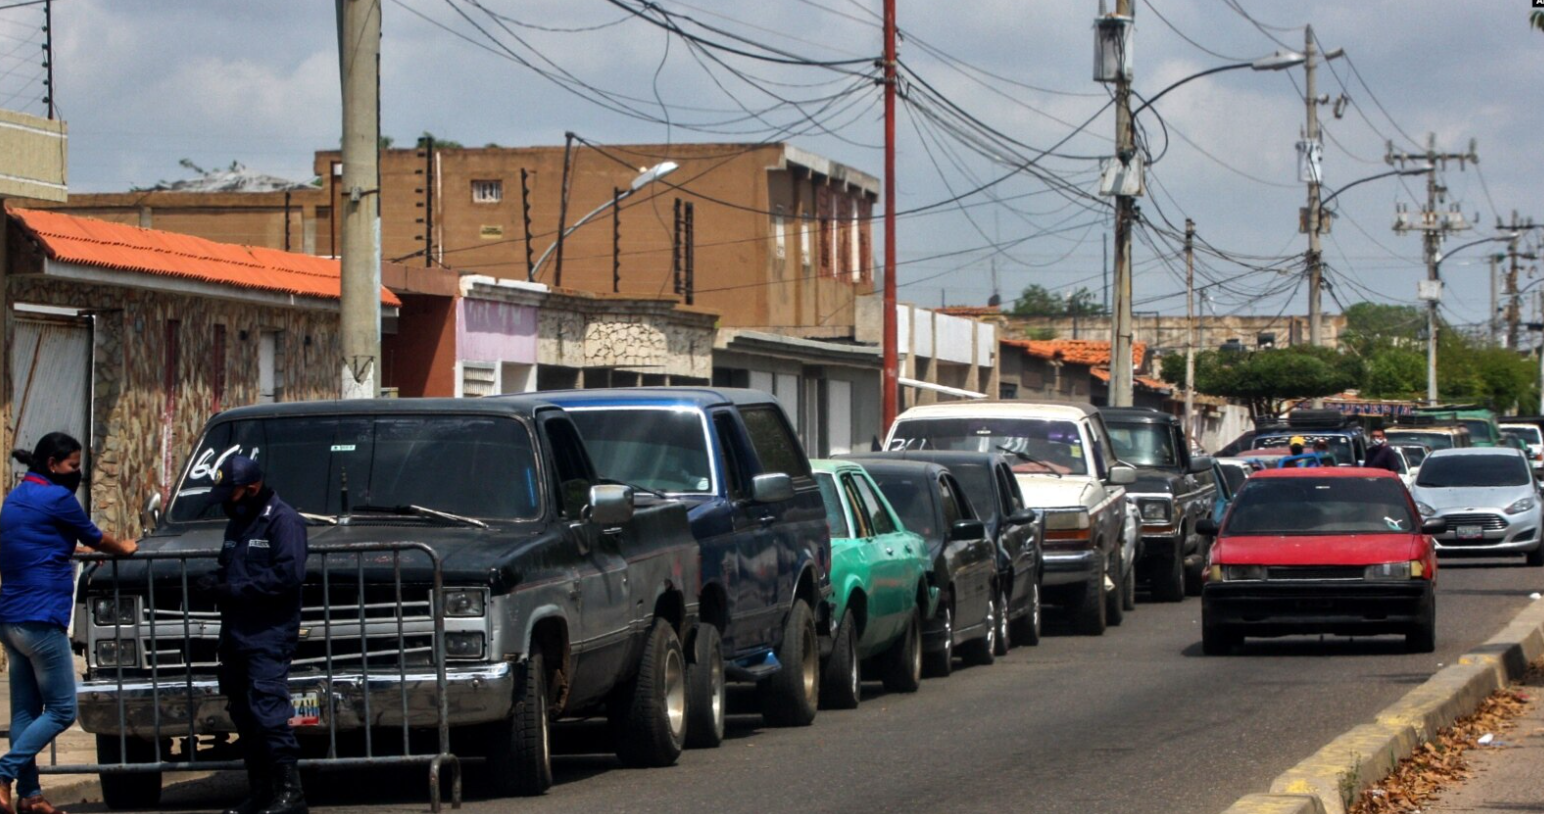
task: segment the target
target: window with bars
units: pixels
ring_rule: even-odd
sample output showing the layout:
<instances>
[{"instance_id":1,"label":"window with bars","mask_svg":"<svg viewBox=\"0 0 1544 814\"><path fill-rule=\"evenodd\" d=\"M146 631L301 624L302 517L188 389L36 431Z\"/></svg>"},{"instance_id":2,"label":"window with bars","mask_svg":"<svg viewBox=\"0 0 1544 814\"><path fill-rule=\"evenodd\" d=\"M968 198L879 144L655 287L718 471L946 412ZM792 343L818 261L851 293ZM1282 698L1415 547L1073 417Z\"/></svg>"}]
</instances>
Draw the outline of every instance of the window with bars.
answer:
<instances>
[{"instance_id":1,"label":"window with bars","mask_svg":"<svg viewBox=\"0 0 1544 814\"><path fill-rule=\"evenodd\" d=\"M473 203L494 204L501 202L502 198L502 180L472 180L471 185L472 199Z\"/></svg>"}]
</instances>

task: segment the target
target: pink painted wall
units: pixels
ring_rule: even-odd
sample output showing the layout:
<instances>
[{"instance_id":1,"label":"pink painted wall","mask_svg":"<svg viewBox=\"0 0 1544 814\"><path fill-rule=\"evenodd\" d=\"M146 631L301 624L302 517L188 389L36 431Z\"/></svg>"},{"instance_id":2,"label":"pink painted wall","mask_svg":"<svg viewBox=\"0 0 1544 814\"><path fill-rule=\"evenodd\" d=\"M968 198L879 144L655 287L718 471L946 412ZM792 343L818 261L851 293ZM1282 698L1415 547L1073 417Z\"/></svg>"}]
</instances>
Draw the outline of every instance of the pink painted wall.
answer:
<instances>
[{"instance_id":1,"label":"pink painted wall","mask_svg":"<svg viewBox=\"0 0 1544 814\"><path fill-rule=\"evenodd\" d=\"M457 359L473 361L497 361L533 364L537 361L537 308L483 299L457 298Z\"/></svg>"}]
</instances>

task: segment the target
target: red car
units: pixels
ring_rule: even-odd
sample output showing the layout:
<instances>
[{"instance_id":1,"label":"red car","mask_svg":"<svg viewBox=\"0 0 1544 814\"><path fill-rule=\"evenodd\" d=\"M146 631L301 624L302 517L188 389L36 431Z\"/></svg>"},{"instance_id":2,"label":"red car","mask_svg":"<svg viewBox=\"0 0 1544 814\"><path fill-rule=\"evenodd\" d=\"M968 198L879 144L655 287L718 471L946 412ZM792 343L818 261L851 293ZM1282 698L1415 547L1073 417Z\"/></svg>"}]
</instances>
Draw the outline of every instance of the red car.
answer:
<instances>
[{"instance_id":1,"label":"red car","mask_svg":"<svg viewBox=\"0 0 1544 814\"><path fill-rule=\"evenodd\" d=\"M1214 537L1203 590L1203 651L1210 655L1226 654L1247 636L1272 637L1298 634L1366 635L1403 634L1410 652L1431 652L1435 646L1435 547L1430 535L1442 532L1443 520L1423 520L1398 474L1380 469L1327 468L1269 469L1251 475L1240 489L1219 526L1210 520L1198 523L1197 531Z\"/></svg>"}]
</instances>

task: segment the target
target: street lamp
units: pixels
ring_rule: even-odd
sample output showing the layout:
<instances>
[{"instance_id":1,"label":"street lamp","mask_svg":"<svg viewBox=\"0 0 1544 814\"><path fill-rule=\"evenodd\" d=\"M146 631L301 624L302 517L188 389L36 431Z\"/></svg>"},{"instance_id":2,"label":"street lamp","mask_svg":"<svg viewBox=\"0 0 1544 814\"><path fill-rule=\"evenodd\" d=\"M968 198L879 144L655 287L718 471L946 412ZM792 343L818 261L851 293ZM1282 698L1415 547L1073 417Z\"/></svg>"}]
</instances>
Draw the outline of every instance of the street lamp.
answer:
<instances>
[{"instance_id":1,"label":"street lamp","mask_svg":"<svg viewBox=\"0 0 1544 814\"><path fill-rule=\"evenodd\" d=\"M1188 76L1171 84L1146 101L1133 112L1133 119L1143 111L1169 92L1196 79L1222 72L1247 68L1257 71L1275 71L1284 70L1302 64L1306 58L1303 54L1279 50L1273 54L1250 62L1234 63L1213 68Z\"/></svg>"},{"instance_id":2,"label":"street lamp","mask_svg":"<svg viewBox=\"0 0 1544 814\"><path fill-rule=\"evenodd\" d=\"M1428 165L1424 167L1404 168L1377 174L1362 178L1347 184L1320 201L1320 207L1323 207L1340 194L1353 187L1370 181L1393 176L1405 176L1422 175L1432 171L1432 167Z\"/></svg>"},{"instance_id":3,"label":"street lamp","mask_svg":"<svg viewBox=\"0 0 1544 814\"><path fill-rule=\"evenodd\" d=\"M554 241L542 254L533 265L528 278L531 282L536 280L543 265L561 241L593 218L614 206L619 206L621 201L645 187L669 175L680 167L676 162L666 161L642 171L631 183L628 189L610 199L582 217L571 226L564 230L558 240Z\"/></svg>"}]
</instances>

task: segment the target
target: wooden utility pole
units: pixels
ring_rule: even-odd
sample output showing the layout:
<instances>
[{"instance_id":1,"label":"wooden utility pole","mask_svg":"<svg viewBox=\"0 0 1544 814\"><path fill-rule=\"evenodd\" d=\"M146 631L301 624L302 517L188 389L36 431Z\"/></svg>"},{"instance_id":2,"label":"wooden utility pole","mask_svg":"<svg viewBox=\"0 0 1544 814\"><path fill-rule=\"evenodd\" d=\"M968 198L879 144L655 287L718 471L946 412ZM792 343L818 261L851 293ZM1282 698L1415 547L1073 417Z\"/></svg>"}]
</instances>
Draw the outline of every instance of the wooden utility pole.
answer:
<instances>
[{"instance_id":1,"label":"wooden utility pole","mask_svg":"<svg viewBox=\"0 0 1544 814\"><path fill-rule=\"evenodd\" d=\"M1194 384L1196 334L1196 321L1194 305L1194 267L1193 260L1194 222L1187 217L1185 224L1186 294L1187 327L1185 369L1185 426L1187 435L1193 442L1198 436L1195 423L1194 402L1195 389Z\"/></svg>"},{"instance_id":2,"label":"wooden utility pole","mask_svg":"<svg viewBox=\"0 0 1544 814\"><path fill-rule=\"evenodd\" d=\"M381 0L337 0L342 106L342 192L341 303L341 398L375 398L379 391L380 322L379 127L379 53L381 34Z\"/></svg>"},{"instance_id":3,"label":"wooden utility pole","mask_svg":"<svg viewBox=\"0 0 1544 814\"><path fill-rule=\"evenodd\" d=\"M1497 230L1511 233L1506 256L1509 260L1506 281L1507 306L1506 304L1507 342L1506 347L1515 350L1520 348L1521 306L1518 287L1519 259L1533 259L1533 255L1518 252L1522 233L1535 227L1532 219L1520 220L1517 211L1513 210L1510 224L1500 222L1498 217Z\"/></svg>"},{"instance_id":4,"label":"wooden utility pole","mask_svg":"<svg viewBox=\"0 0 1544 814\"><path fill-rule=\"evenodd\" d=\"M1114 311L1112 325L1111 383L1108 401L1111 406L1133 406L1133 386L1132 239L1134 212L1134 196L1121 194L1117 188L1115 198ZM1116 140L1116 160L1123 163L1140 161L1136 154L1130 91L1131 78L1125 69L1130 56L1121 54L1122 65L1115 80ZM1133 0L1117 0L1116 16L1132 20L1134 9Z\"/></svg>"},{"instance_id":5,"label":"wooden utility pole","mask_svg":"<svg viewBox=\"0 0 1544 814\"><path fill-rule=\"evenodd\" d=\"M895 217L896 213L896 133L897 39L896 0L883 0L884 57L883 62L884 105L884 268L882 338L882 424L877 435L884 436L896 420L899 404L896 255Z\"/></svg>"}]
</instances>

